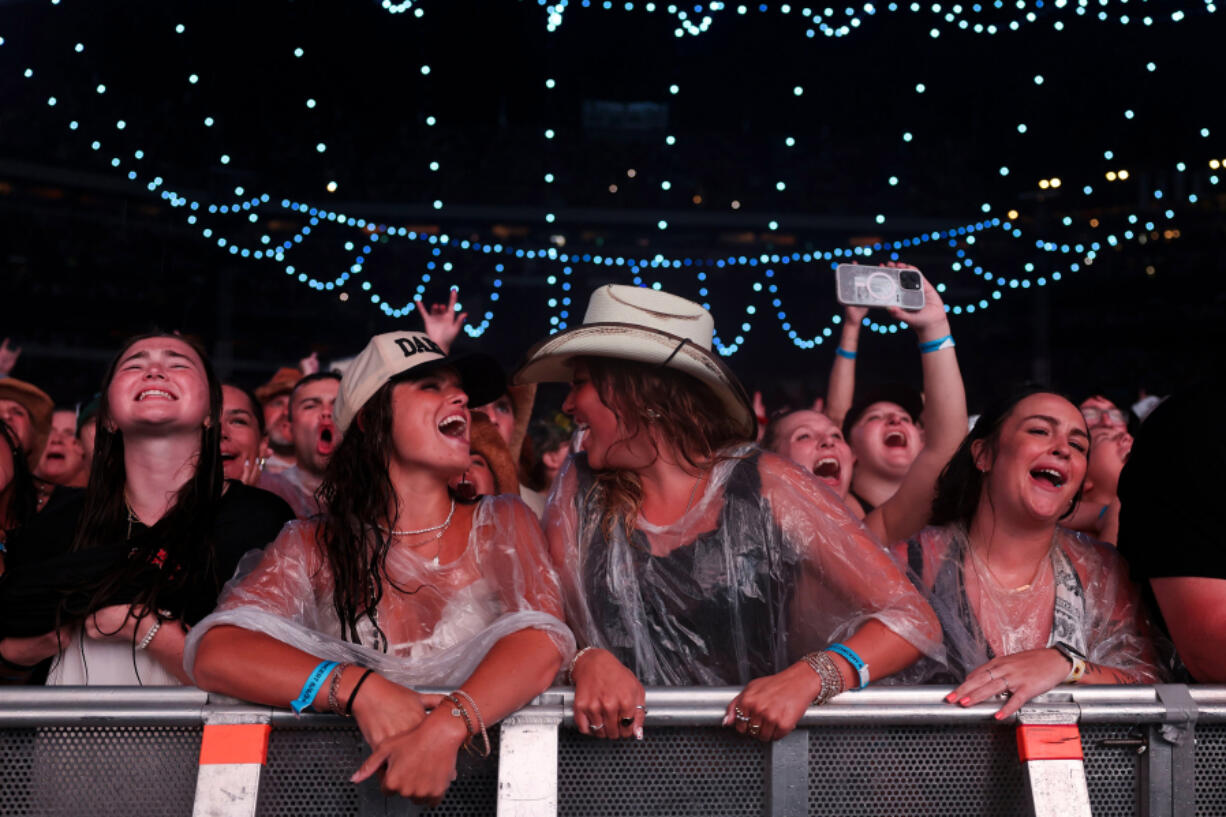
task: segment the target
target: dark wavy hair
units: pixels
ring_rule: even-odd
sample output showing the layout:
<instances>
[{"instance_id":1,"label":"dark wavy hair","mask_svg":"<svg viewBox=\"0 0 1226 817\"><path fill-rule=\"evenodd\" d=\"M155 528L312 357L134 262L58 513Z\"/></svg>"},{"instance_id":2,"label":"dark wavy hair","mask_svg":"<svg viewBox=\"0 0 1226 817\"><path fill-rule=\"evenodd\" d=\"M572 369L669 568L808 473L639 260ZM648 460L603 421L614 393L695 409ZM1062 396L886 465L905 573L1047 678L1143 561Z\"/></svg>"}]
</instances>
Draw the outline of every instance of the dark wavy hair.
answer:
<instances>
[{"instance_id":1,"label":"dark wavy hair","mask_svg":"<svg viewBox=\"0 0 1226 817\"><path fill-rule=\"evenodd\" d=\"M0 436L10 449L13 462L13 476L9 483L0 493L0 542L7 533L24 525L37 511L37 489L24 452L14 432L4 421L0 419Z\"/></svg>"},{"instance_id":2,"label":"dark wavy hair","mask_svg":"<svg viewBox=\"0 0 1226 817\"><path fill-rule=\"evenodd\" d=\"M587 365L592 382L603 403L615 414L628 440L647 426L654 428L660 438L674 441L678 454L696 473L722 459L719 452L731 445L749 441L712 389L694 377L675 369L640 362L598 357L586 357L579 359ZM636 474L628 470L606 469L596 472L593 488L603 502L602 527L606 537L611 537L615 526L620 520L628 536L633 533L643 499L642 485Z\"/></svg>"},{"instance_id":3,"label":"dark wavy hair","mask_svg":"<svg viewBox=\"0 0 1226 817\"><path fill-rule=\"evenodd\" d=\"M975 465L972 446L982 439L994 457L998 449L1003 424L1022 400L1037 394L1051 394L1068 399L1064 394L1037 384L1028 384L987 407L941 473L938 479L929 524L933 526L956 524L968 529L978 507L985 475ZM1068 510L1059 519L1064 519L1072 513L1082 496L1083 484L1078 489Z\"/></svg>"},{"instance_id":4,"label":"dark wavy hair","mask_svg":"<svg viewBox=\"0 0 1226 817\"><path fill-rule=\"evenodd\" d=\"M389 460L393 445L393 413L391 396L396 384L422 378L422 372L416 371L391 378L362 406L329 459L317 496L328 510L317 529L316 540L333 574L333 602L341 627L341 639L360 643L357 627L360 619L365 618L374 626L377 643L365 645L385 651L389 645L375 614L387 583L400 592L412 594L421 588L402 588L389 577L386 563L391 544L389 510L393 520L399 513L399 500L389 475Z\"/></svg>"},{"instance_id":5,"label":"dark wavy hair","mask_svg":"<svg viewBox=\"0 0 1226 817\"><path fill-rule=\"evenodd\" d=\"M180 488L169 510L152 528L156 535L138 539L147 552L135 551L121 566L67 597L79 600L62 602L59 616L64 621L79 620L113 601L122 588L137 588L131 604L151 610L168 610L173 618L181 618L184 613L179 591L215 571L213 524L221 500L223 483L220 444L221 385L203 348L195 340L172 333L155 331L126 340L108 368L102 384L97 423L94 460L72 546L73 551L113 545L127 540L130 527L125 491L126 481L123 432L114 427L108 391L121 359L135 343L152 338L171 338L185 343L199 356L208 385L209 409L207 421L200 431L200 450L193 476ZM150 564L165 564L164 569L150 570ZM82 599L89 599L83 608L77 607ZM213 577L221 582L230 577Z\"/></svg>"},{"instance_id":6,"label":"dark wavy hair","mask_svg":"<svg viewBox=\"0 0 1226 817\"><path fill-rule=\"evenodd\" d=\"M228 386L237 390L243 394L250 403L249 407L255 419L259 435L262 438L266 432L265 419L261 404L251 389L234 383L224 383L223 386Z\"/></svg>"}]
</instances>

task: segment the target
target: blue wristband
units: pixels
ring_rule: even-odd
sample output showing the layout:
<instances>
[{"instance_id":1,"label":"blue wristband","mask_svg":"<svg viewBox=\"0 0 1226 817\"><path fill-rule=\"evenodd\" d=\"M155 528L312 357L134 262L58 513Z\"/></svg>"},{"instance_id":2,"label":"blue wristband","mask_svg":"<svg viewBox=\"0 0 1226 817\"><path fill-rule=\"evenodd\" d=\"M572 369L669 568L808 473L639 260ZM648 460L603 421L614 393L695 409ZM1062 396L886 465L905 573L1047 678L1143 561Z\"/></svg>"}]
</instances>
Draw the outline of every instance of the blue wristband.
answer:
<instances>
[{"instance_id":1,"label":"blue wristband","mask_svg":"<svg viewBox=\"0 0 1226 817\"><path fill-rule=\"evenodd\" d=\"M942 350L948 348L953 348L955 345L952 335L947 335L941 338L919 344L919 350L924 354Z\"/></svg>"},{"instance_id":2,"label":"blue wristband","mask_svg":"<svg viewBox=\"0 0 1226 817\"><path fill-rule=\"evenodd\" d=\"M297 699L291 702L291 707L296 714L300 715L304 709L310 708L314 700L327 677L339 663L335 661L322 661L315 668L308 677Z\"/></svg>"},{"instance_id":3,"label":"blue wristband","mask_svg":"<svg viewBox=\"0 0 1226 817\"><path fill-rule=\"evenodd\" d=\"M836 346L836 354L841 357L850 360L855 360L857 356L857 353L853 351L848 351L840 346Z\"/></svg>"},{"instance_id":4,"label":"blue wristband","mask_svg":"<svg viewBox=\"0 0 1226 817\"><path fill-rule=\"evenodd\" d=\"M847 660L858 675L859 683L858 689L862 689L867 686L870 681L869 667L857 653L841 643L834 643L827 647L827 651L834 653Z\"/></svg>"}]
</instances>

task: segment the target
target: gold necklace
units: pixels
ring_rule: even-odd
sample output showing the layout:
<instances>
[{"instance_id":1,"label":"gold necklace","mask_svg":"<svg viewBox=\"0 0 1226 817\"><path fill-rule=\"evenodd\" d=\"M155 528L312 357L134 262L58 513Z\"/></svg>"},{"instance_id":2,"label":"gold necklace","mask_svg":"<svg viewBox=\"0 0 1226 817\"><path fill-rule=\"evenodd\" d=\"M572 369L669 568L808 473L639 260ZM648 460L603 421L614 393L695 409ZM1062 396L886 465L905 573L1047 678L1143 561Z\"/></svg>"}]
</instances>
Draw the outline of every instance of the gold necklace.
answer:
<instances>
[{"instance_id":1,"label":"gold necklace","mask_svg":"<svg viewBox=\"0 0 1226 817\"><path fill-rule=\"evenodd\" d=\"M989 565L978 553L974 547L968 542L971 555L978 574L980 565L986 569L991 579L996 586L1010 593L1022 593L1032 589L1041 578L1046 566L1050 563L1051 549L1041 558L1030 581L1025 584L1012 588L1007 586L1002 582Z\"/></svg>"}]
</instances>

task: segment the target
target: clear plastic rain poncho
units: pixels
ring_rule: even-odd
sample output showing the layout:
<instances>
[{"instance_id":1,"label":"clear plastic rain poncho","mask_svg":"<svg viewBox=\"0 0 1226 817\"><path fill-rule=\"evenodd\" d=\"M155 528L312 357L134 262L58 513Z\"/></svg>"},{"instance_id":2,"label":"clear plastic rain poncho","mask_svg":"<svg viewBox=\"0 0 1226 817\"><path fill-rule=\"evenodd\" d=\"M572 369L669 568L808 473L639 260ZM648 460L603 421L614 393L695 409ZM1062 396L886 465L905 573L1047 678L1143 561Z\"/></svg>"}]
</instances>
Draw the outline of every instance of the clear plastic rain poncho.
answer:
<instances>
[{"instance_id":1,"label":"clear plastic rain poncho","mask_svg":"<svg viewBox=\"0 0 1226 817\"><path fill-rule=\"evenodd\" d=\"M728 458L715 466L705 489L682 518L667 528L640 521L629 541L619 523L610 542L601 531L602 501L583 454L572 456L558 476L545 515L545 529L561 579L568 620L581 644L608 649L646 685L743 685L753 678L779 672L806 654L852 634L872 617L930 656L942 657L937 618L898 566L829 488L801 467L749 444L725 451Z\"/></svg>"},{"instance_id":2,"label":"clear plastic rain poncho","mask_svg":"<svg viewBox=\"0 0 1226 817\"><path fill-rule=\"evenodd\" d=\"M968 673L995 657L1046 647L1062 642L1078 650L1092 663L1120 670L1136 683L1154 683L1161 680L1158 659L1137 589L1130 580L1127 565L1113 547L1064 528L1056 527L1049 558L1042 562L1034 579L1022 589L1002 587L978 555L970 551L965 531L960 525L927 528L911 541L895 544L893 551L928 592L943 628L947 657L945 664L923 660L893 678L896 683L961 683Z\"/></svg>"},{"instance_id":3,"label":"clear plastic rain poncho","mask_svg":"<svg viewBox=\"0 0 1226 817\"><path fill-rule=\"evenodd\" d=\"M345 661L368 667L403 685L457 685L467 678L500 638L531 627L548 633L566 663L574 652L574 638L564 622L557 580L549 562L539 525L532 513L516 496L483 497L475 509L467 549L455 561L437 566L408 549L391 548L387 558L387 574L398 586L415 592L401 592L388 585L375 611L382 638L367 617L358 618L359 644L340 640L341 626L334 606L332 572L316 542L317 521L290 522L267 551L249 553L236 578L225 587L216 610L189 633L184 661L188 674L192 673L196 649L205 632L217 625L231 625L265 634L322 659Z\"/></svg>"}]
</instances>

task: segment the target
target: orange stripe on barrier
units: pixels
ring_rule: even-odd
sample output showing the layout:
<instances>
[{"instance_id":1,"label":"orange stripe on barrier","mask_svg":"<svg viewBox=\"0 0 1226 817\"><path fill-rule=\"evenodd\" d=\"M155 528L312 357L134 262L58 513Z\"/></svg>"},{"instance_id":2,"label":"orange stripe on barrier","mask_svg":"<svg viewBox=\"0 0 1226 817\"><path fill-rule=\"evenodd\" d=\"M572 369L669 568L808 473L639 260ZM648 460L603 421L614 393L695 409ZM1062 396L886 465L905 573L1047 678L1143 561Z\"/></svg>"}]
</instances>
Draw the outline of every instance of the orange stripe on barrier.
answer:
<instances>
[{"instance_id":1,"label":"orange stripe on barrier","mask_svg":"<svg viewBox=\"0 0 1226 817\"><path fill-rule=\"evenodd\" d=\"M271 726L267 724L205 724L201 746L200 765L223 764L265 764Z\"/></svg>"},{"instance_id":2,"label":"orange stripe on barrier","mask_svg":"<svg viewBox=\"0 0 1226 817\"><path fill-rule=\"evenodd\" d=\"M1082 746L1078 727L1074 724L1062 725L1031 725L1018 725L1017 732L1017 740L1019 757L1022 762L1038 760L1083 760Z\"/></svg>"}]
</instances>

